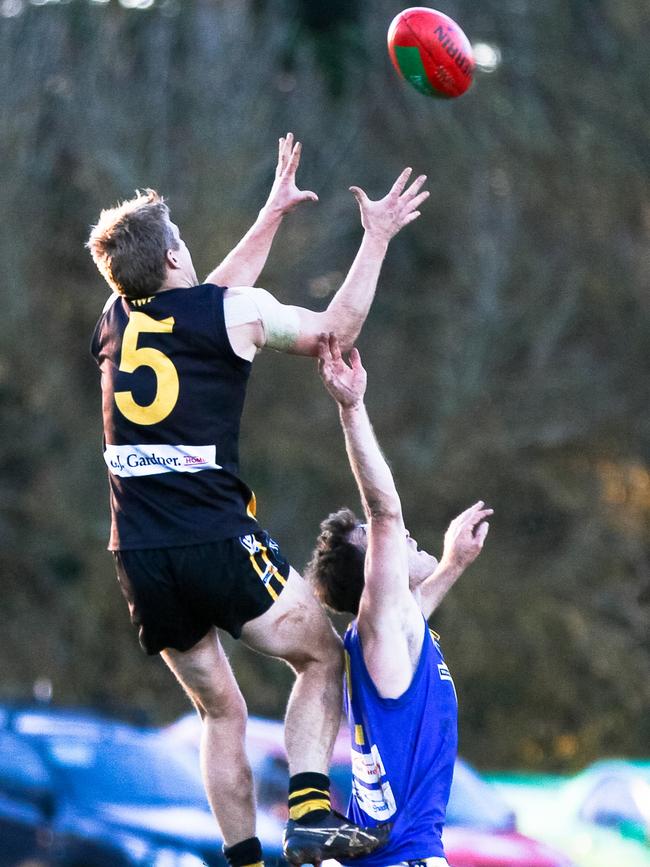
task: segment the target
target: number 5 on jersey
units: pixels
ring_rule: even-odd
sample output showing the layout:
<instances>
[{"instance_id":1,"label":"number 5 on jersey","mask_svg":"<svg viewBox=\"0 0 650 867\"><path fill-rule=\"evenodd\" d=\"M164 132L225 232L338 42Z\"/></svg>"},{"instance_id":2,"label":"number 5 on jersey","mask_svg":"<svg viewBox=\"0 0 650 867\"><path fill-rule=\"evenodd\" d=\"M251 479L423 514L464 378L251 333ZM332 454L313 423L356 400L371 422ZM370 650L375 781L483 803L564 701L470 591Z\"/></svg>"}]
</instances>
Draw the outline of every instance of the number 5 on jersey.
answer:
<instances>
[{"instance_id":1,"label":"number 5 on jersey","mask_svg":"<svg viewBox=\"0 0 650 867\"><path fill-rule=\"evenodd\" d=\"M156 391L151 403L144 406L137 403L134 399L131 391L115 392L115 402L121 413L130 421L139 425L154 425L166 418L172 411L178 399L180 387L178 373L171 359L158 349L147 347L137 348L140 333L171 333L176 322L172 316L162 320L156 320L142 312L131 312L128 324L123 335L122 347L119 370L125 373L132 373L139 367L150 367L156 376Z\"/></svg>"}]
</instances>

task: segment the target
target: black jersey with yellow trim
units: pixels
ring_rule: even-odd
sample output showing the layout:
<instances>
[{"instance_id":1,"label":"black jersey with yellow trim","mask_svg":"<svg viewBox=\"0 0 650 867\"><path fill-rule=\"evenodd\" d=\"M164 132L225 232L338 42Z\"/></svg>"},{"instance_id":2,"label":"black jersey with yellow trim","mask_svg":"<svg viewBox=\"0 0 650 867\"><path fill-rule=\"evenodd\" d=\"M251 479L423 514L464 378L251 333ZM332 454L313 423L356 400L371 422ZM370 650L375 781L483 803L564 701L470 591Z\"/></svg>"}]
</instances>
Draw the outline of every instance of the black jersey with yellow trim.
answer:
<instances>
[{"instance_id":1,"label":"black jersey with yellow trim","mask_svg":"<svg viewBox=\"0 0 650 867\"><path fill-rule=\"evenodd\" d=\"M234 353L226 329L223 304L224 288L207 283L193 287L166 290L146 299L131 301L118 295L104 309L92 338L92 352L100 368L103 404L104 456L109 472L112 523L109 550L171 547L209 542L256 531L255 498L249 487L239 478L239 430L251 364Z\"/></svg>"}]
</instances>

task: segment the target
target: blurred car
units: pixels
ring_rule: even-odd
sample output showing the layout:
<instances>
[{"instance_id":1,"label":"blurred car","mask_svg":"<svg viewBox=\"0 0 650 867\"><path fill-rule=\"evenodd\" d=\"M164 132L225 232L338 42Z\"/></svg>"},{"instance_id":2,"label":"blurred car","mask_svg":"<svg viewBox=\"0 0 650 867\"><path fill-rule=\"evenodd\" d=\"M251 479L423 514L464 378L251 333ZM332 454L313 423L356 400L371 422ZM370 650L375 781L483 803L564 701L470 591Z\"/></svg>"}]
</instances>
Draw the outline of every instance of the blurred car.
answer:
<instances>
[{"instance_id":1,"label":"blurred car","mask_svg":"<svg viewBox=\"0 0 650 867\"><path fill-rule=\"evenodd\" d=\"M456 764L443 839L450 867L572 867L570 860L547 846L517 832L513 811L495 790L491 787L465 762L459 759ZM247 731L247 748L256 781L259 820L263 818L267 822L272 816L277 823L276 832L279 842L287 813L288 770L282 723L250 717ZM344 725L335 745L330 772L332 802L335 809L345 812L351 788L350 747L348 731ZM200 724L197 716L192 713L168 727L164 733L174 741L198 749L200 734Z\"/></svg>"},{"instance_id":2,"label":"blurred car","mask_svg":"<svg viewBox=\"0 0 650 867\"><path fill-rule=\"evenodd\" d=\"M531 774L499 775L491 779L516 812L521 829L565 850L580 867L611 867L618 864L627 867L650 867L650 762L618 760L598 761L572 778L552 777Z\"/></svg>"},{"instance_id":3,"label":"blurred car","mask_svg":"<svg viewBox=\"0 0 650 867\"><path fill-rule=\"evenodd\" d=\"M138 728L90 713L49 709L13 709L0 707L0 867L192 867L226 867L217 825L210 811L195 766L196 754L181 747L170 751L168 739L161 737L158 730ZM270 839L263 840L270 864L281 859L281 848Z\"/></svg>"}]
</instances>

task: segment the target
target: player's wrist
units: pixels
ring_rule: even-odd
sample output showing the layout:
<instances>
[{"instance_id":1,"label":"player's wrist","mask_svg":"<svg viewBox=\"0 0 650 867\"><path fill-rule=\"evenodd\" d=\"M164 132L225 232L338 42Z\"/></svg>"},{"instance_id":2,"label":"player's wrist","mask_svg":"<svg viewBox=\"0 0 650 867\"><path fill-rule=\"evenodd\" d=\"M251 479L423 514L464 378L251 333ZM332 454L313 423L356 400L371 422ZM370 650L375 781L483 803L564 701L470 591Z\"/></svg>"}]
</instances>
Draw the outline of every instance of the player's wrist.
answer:
<instances>
[{"instance_id":1,"label":"player's wrist","mask_svg":"<svg viewBox=\"0 0 650 867\"><path fill-rule=\"evenodd\" d=\"M464 564L458 556L452 552L450 553L443 553L438 565L438 573L445 573L448 577L455 578L459 577L466 568L466 564Z\"/></svg>"},{"instance_id":2,"label":"player's wrist","mask_svg":"<svg viewBox=\"0 0 650 867\"><path fill-rule=\"evenodd\" d=\"M364 237L364 243L373 245L380 252L385 253L394 234L391 234L384 229L374 228L371 226L365 228Z\"/></svg>"},{"instance_id":3,"label":"player's wrist","mask_svg":"<svg viewBox=\"0 0 650 867\"><path fill-rule=\"evenodd\" d=\"M359 414L364 409L364 401L363 396L359 398L342 400L337 398L341 415L345 417L353 417Z\"/></svg>"},{"instance_id":4,"label":"player's wrist","mask_svg":"<svg viewBox=\"0 0 650 867\"><path fill-rule=\"evenodd\" d=\"M265 225L276 227L280 224L287 211L277 203L269 199L262 208L258 215L258 223Z\"/></svg>"}]
</instances>

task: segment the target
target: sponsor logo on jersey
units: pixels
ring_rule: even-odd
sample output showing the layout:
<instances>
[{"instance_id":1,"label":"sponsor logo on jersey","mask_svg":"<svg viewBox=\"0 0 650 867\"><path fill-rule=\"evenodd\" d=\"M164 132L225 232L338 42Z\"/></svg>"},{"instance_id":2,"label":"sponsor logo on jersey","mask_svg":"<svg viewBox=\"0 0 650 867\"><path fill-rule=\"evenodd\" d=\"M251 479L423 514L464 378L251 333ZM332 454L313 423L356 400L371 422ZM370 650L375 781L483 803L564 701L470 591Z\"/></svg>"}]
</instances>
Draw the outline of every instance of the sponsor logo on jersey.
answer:
<instances>
[{"instance_id":1,"label":"sponsor logo on jersey","mask_svg":"<svg viewBox=\"0 0 650 867\"><path fill-rule=\"evenodd\" d=\"M214 445L202 446L138 444L136 445L107 445L104 454L104 459L110 472L118 477L132 477L145 476L171 472L192 473L208 469L218 470L222 468L216 461L216 449Z\"/></svg>"},{"instance_id":2,"label":"sponsor logo on jersey","mask_svg":"<svg viewBox=\"0 0 650 867\"><path fill-rule=\"evenodd\" d=\"M256 538L253 534L247 534L239 537L239 542L247 551L249 555L253 555L263 550L263 546Z\"/></svg>"},{"instance_id":3,"label":"sponsor logo on jersey","mask_svg":"<svg viewBox=\"0 0 650 867\"><path fill-rule=\"evenodd\" d=\"M368 752L351 750L353 782L353 794L361 810L378 821L384 821L390 818L396 811L397 807L390 783L386 775L386 770L377 746L373 744Z\"/></svg>"},{"instance_id":4,"label":"sponsor logo on jersey","mask_svg":"<svg viewBox=\"0 0 650 867\"><path fill-rule=\"evenodd\" d=\"M456 690L454 682L450 672L446 664L444 663L439 663L438 666L439 676L441 680L449 681L451 684L456 696Z\"/></svg>"}]
</instances>

